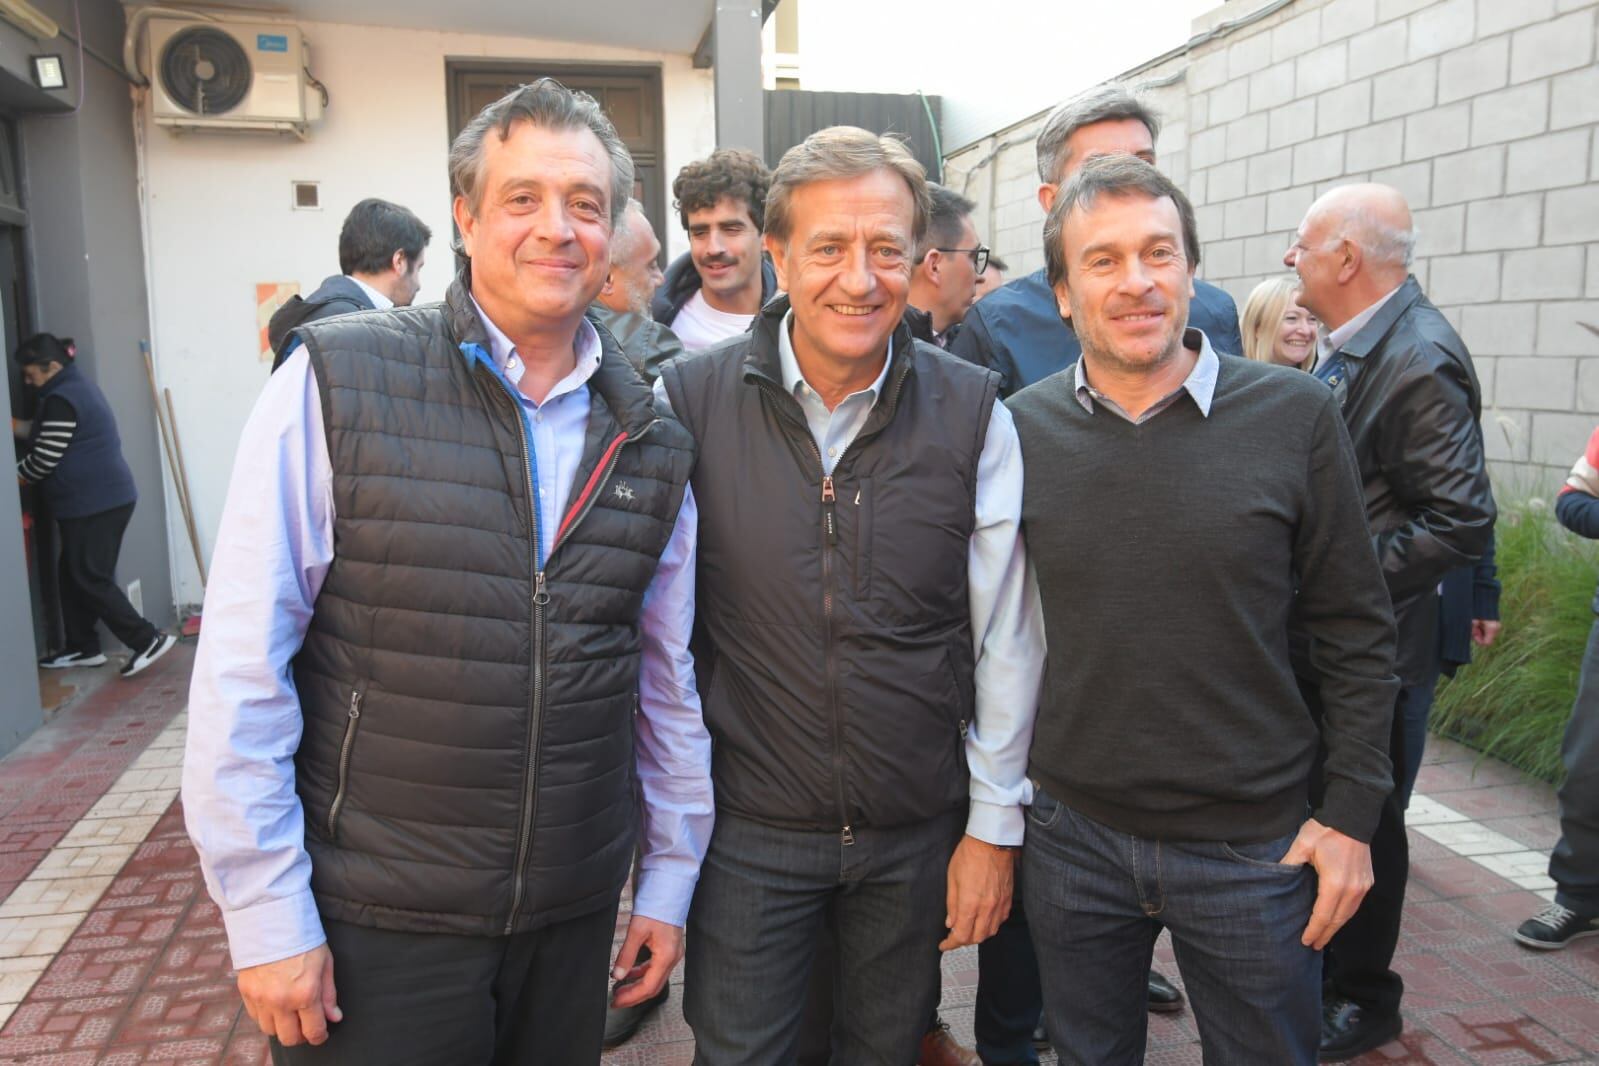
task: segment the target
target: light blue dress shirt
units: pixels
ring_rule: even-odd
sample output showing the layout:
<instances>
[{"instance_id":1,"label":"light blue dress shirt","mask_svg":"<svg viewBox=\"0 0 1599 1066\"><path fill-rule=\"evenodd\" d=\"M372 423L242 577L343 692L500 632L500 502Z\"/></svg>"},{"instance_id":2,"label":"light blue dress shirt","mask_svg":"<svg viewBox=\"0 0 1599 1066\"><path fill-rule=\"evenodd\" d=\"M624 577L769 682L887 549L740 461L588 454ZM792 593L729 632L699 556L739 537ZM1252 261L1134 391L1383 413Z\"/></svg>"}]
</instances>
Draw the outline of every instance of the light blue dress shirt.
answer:
<instances>
[{"instance_id":1,"label":"light blue dress shirt","mask_svg":"<svg viewBox=\"0 0 1599 1066\"><path fill-rule=\"evenodd\" d=\"M210 894L222 911L235 967L253 966L304 953L326 940L310 887L311 862L304 848L304 813L294 786L294 759L303 724L289 664L301 645L334 553L332 478L317 387L306 352L301 347L269 379L243 431L216 544L191 688L183 790L185 816ZM693 617L697 508L686 492L676 526L643 602L639 717L636 722L637 771L644 800L643 852L632 909L639 915L683 926L714 821L710 775L710 740L703 723L688 643ZM515 388L524 369L510 341L478 310L489 334L493 364L526 409L538 471L537 504L543 553L547 554L581 460L590 407L589 380L600 365L600 338L585 319L575 340L576 367L537 405Z\"/></svg>"},{"instance_id":2,"label":"light blue dress shirt","mask_svg":"<svg viewBox=\"0 0 1599 1066\"><path fill-rule=\"evenodd\" d=\"M1022 807L1031 801L1032 787L1026 772L1045 653L1043 619L1036 587L1030 580L1020 525L1023 475L1021 450L1011 415L997 400L979 458L975 505L976 519L968 554L968 594L975 653L976 712L965 743L970 776L970 803L967 832L977 838L998 845L1021 845L1025 828ZM894 358L891 344L881 372L870 386L846 397L831 411L803 377L791 340L792 310L779 327L779 355L784 387L798 401L822 458L823 472L830 475L876 404ZM658 408L670 406L662 381L655 385Z\"/></svg>"}]
</instances>

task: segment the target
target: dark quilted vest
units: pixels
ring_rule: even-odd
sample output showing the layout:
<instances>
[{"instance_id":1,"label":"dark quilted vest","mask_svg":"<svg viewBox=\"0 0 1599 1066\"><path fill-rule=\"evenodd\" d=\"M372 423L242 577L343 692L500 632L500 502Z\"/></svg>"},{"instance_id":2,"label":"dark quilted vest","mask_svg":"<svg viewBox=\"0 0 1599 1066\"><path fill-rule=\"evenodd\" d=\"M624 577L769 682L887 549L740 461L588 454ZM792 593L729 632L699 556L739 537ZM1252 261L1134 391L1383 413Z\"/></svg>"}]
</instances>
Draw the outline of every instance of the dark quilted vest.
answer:
<instances>
[{"instance_id":1,"label":"dark quilted vest","mask_svg":"<svg viewBox=\"0 0 1599 1066\"><path fill-rule=\"evenodd\" d=\"M977 466L996 398L997 376L912 339L904 325L895 331L892 364L877 404L835 468L827 502L821 463L799 405L782 385L777 333L789 301L780 297L763 310L750 333L667 364L661 373L674 409L695 438L698 455L692 482L699 513L697 617L707 652L697 661L706 721L715 742L713 769L718 810L788 828L892 827L920 821L966 804L968 783L963 740L974 706L974 656L967 585Z\"/></svg>"},{"instance_id":2,"label":"dark quilted vest","mask_svg":"<svg viewBox=\"0 0 1599 1066\"><path fill-rule=\"evenodd\" d=\"M341 316L300 329L318 382L333 473L335 556L293 669L305 721L295 768L319 908L329 918L388 929L484 935L520 932L614 904L630 867L636 831L632 720L638 686L641 602L673 528L692 462L692 442L675 419L656 417L648 389L605 333L602 365L589 384L593 408L569 510L542 576L535 573L529 483L520 408L494 369L463 279L453 286L445 304Z\"/></svg>"},{"instance_id":3,"label":"dark quilted vest","mask_svg":"<svg viewBox=\"0 0 1599 1066\"><path fill-rule=\"evenodd\" d=\"M78 421L70 443L50 476L37 485L57 519L71 519L91 516L136 502L137 492L134 478L122 455L118 430L112 410L102 392L75 364L66 365L39 390L40 401L53 393L71 405ZM34 441L41 428L36 421L34 428Z\"/></svg>"}]
</instances>

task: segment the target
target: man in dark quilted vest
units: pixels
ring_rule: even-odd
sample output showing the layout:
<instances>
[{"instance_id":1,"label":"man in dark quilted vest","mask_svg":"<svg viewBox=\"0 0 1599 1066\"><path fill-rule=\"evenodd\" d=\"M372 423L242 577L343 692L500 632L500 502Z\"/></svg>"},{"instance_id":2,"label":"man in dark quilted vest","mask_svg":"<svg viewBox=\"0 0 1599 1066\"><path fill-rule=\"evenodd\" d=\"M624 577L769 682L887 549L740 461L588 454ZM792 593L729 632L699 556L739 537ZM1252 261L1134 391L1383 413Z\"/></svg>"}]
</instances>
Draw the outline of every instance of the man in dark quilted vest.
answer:
<instances>
[{"instance_id":1,"label":"man in dark quilted vest","mask_svg":"<svg viewBox=\"0 0 1599 1066\"><path fill-rule=\"evenodd\" d=\"M1028 790L1024 762L1043 658L1041 619L1025 592L1026 559L1019 533L1021 466L1014 426L996 397L997 376L913 339L904 321L915 250L926 230L929 198L922 169L900 143L848 126L816 132L782 157L767 197L765 243L786 294L765 305L748 333L664 365L658 387L697 442L693 489L700 508L698 619L704 641L705 721L715 741L716 825L691 915L684 1006L701 1066L777 1066L795 1061L807 980L824 926L835 940L833 1062L914 1063L939 993L939 950L980 942L1006 915Z\"/></svg>"},{"instance_id":2,"label":"man in dark quilted vest","mask_svg":"<svg viewBox=\"0 0 1599 1066\"><path fill-rule=\"evenodd\" d=\"M298 347L268 382L244 430L218 540L192 689L184 793L189 829L227 930L246 1011L271 1038L275 1063L591 1063L599 1060L610 952L620 895L641 833L643 853L626 940L612 968L619 1006L655 996L682 954L682 928L712 824L708 750L687 643L692 618L696 509L687 488L694 441L663 411L610 336L583 317L608 271L610 238L633 182L632 160L594 100L545 79L492 103L459 134L449 158L463 269L442 304L347 315L301 328Z\"/></svg>"}]
</instances>

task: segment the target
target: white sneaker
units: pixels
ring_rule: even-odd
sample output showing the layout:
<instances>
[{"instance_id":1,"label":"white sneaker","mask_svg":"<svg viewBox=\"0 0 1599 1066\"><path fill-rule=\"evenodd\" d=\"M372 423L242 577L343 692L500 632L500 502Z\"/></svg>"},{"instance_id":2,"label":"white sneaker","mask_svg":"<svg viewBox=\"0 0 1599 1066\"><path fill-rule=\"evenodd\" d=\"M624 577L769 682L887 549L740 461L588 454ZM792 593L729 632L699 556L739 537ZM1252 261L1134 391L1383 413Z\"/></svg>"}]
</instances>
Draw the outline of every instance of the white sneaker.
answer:
<instances>
[{"instance_id":1,"label":"white sneaker","mask_svg":"<svg viewBox=\"0 0 1599 1066\"><path fill-rule=\"evenodd\" d=\"M38 666L45 669L62 669L82 667L93 667L103 665L108 661L103 653L86 654L74 651L63 651L51 654L39 660Z\"/></svg>"},{"instance_id":2,"label":"white sneaker","mask_svg":"<svg viewBox=\"0 0 1599 1066\"><path fill-rule=\"evenodd\" d=\"M120 671L120 676L124 678L132 677L151 665L169 651L177 642L177 638L171 634L159 633L151 645L129 659Z\"/></svg>"}]
</instances>

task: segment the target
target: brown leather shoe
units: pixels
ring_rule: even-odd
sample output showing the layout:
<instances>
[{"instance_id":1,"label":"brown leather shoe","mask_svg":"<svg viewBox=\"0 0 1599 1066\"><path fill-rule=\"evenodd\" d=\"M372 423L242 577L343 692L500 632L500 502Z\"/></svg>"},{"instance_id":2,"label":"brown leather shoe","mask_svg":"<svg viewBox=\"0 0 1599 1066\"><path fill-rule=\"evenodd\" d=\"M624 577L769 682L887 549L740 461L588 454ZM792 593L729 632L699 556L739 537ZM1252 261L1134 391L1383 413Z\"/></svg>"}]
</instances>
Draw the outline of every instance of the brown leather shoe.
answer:
<instances>
[{"instance_id":1,"label":"brown leather shoe","mask_svg":"<svg viewBox=\"0 0 1599 1066\"><path fill-rule=\"evenodd\" d=\"M959 1044L953 1036L948 1025L940 1020L926 1034L921 1042L917 1066L984 1066L976 1052Z\"/></svg>"}]
</instances>

